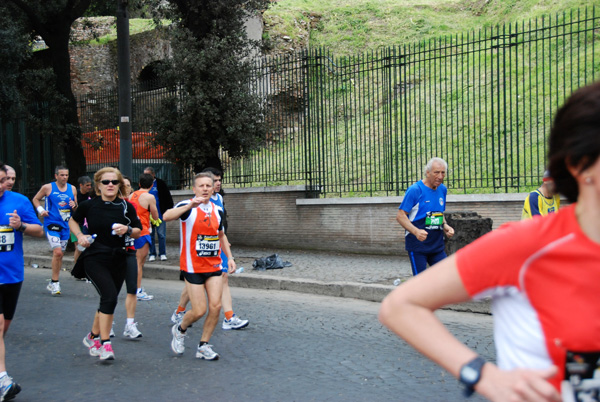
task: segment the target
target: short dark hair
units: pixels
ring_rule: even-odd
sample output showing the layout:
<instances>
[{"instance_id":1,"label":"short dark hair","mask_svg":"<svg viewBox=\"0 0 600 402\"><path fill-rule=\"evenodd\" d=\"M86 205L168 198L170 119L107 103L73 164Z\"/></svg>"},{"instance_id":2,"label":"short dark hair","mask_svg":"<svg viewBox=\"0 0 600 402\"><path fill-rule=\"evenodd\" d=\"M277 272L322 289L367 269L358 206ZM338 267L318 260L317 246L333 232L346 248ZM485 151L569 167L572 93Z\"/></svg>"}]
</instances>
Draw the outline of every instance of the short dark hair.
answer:
<instances>
[{"instance_id":1,"label":"short dark hair","mask_svg":"<svg viewBox=\"0 0 600 402\"><path fill-rule=\"evenodd\" d=\"M0 170L5 171L3 172L7 173L6 165L1 161L0 162Z\"/></svg>"},{"instance_id":2,"label":"short dark hair","mask_svg":"<svg viewBox=\"0 0 600 402\"><path fill-rule=\"evenodd\" d=\"M222 178L223 175L221 170L218 169L213 167L208 167L204 169L203 168L202 172L209 172L213 174L214 176L218 176Z\"/></svg>"},{"instance_id":3,"label":"short dark hair","mask_svg":"<svg viewBox=\"0 0 600 402\"><path fill-rule=\"evenodd\" d=\"M569 167L576 168L580 172L592 166L600 155L600 81L579 89L573 93L562 107L557 111L550 134L548 156L550 175L554 180L556 191L564 195L571 202L575 202L579 194L579 188L576 180L569 171Z\"/></svg>"},{"instance_id":4,"label":"short dark hair","mask_svg":"<svg viewBox=\"0 0 600 402\"><path fill-rule=\"evenodd\" d=\"M66 171L70 170L66 167L62 165L57 165L55 168L55 174L59 174L57 173L61 170L68 170Z\"/></svg>"},{"instance_id":5,"label":"short dark hair","mask_svg":"<svg viewBox=\"0 0 600 402\"><path fill-rule=\"evenodd\" d=\"M154 182L154 179L151 174L143 173L139 176L138 184L139 183L140 188L145 189L151 188L152 187Z\"/></svg>"},{"instance_id":6,"label":"short dark hair","mask_svg":"<svg viewBox=\"0 0 600 402\"><path fill-rule=\"evenodd\" d=\"M93 182L92 181L92 179L88 176L80 176L77 181L79 185L82 185Z\"/></svg>"}]
</instances>

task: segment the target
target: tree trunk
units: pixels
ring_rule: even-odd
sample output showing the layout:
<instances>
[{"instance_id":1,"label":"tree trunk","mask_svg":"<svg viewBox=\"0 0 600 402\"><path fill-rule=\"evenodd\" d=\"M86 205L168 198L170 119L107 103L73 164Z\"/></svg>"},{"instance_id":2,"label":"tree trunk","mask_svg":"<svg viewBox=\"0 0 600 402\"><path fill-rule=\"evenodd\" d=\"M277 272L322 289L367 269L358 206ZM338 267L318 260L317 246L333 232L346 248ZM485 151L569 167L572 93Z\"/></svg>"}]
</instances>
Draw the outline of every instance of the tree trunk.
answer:
<instances>
[{"instance_id":1,"label":"tree trunk","mask_svg":"<svg viewBox=\"0 0 600 402\"><path fill-rule=\"evenodd\" d=\"M58 117L61 126L64 127L65 133L64 141L61 145L64 150L65 160L69 170L70 182L75 185L78 177L86 174L86 163L81 142L82 138L77 112L77 105L76 100L72 91L71 82L70 56L68 46L69 42L70 26L63 32L52 32L52 38L43 38L48 42L52 44L52 66L56 79L56 85L58 92L68 100L68 106L63 115Z\"/></svg>"}]
</instances>

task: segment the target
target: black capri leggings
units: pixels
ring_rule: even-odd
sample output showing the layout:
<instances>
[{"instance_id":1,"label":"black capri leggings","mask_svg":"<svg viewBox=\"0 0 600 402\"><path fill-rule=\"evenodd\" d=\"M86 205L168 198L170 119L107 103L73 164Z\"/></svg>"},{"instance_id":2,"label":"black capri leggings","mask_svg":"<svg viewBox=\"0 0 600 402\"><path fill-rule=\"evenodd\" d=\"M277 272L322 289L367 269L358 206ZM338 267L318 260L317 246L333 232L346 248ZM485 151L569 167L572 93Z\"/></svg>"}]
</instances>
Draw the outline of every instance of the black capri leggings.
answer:
<instances>
[{"instance_id":1,"label":"black capri leggings","mask_svg":"<svg viewBox=\"0 0 600 402\"><path fill-rule=\"evenodd\" d=\"M126 286L127 294L137 294L137 285L138 271L137 260L135 252L128 252L126 257L127 261L126 276Z\"/></svg>"},{"instance_id":2,"label":"black capri leggings","mask_svg":"<svg viewBox=\"0 0 600 402\"><path fill-rule=\"evenodd\" d=\"M85 270L88 277L96 288L100 296L99 312L106 314L114 314L117 303L118 296L126 276L126 270L127 258L124 253L120 254L98 253L85 258L84 262Z\"/></svg>"}]
</instances>

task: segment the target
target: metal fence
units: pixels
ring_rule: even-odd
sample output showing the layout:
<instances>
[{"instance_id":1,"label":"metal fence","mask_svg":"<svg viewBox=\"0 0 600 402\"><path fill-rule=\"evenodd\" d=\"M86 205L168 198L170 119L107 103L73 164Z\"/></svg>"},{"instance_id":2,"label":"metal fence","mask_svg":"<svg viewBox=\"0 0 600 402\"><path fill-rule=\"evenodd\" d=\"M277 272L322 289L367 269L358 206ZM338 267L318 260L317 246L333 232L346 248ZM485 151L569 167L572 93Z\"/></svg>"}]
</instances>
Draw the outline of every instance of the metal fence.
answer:
<instances>
[{"instance_id":1,"label":"metal fence","mask_svg":"<svg viewBox=\"0 0 600 402\"><path fill-rule=\"evenodd\" d=\"M189 185L189 175L184 175L176 165L165 159L163 146L156 147L152 143L153 133L152 124L158 113L161 101L176 95L176 91L162 86L159 81L147 82L132 86L132 172L134 181L137 182L137 178L147 166L152 166L155 170L157 176L164 180L172 189L178 189ZM104 166L118 166L120 157L118 122L118 93L117 89L89 93L78 98L78 112L82 134L82 144L86 160L87 172L91 175Z\"/></svg>"},{"instance_id":2,"label":"metal fence","mask_svg":"<svg viewBox=\"0 0 600 402\"><path fill-rule=\"evenodd\" d=\"M26 124L25 119L17 116L12 119L4 120L0 119L0 160L15 169L17 179L13 190L31 197L36 194L42 184L54 178L54 170L56 161L60 161L62 156L49 135L44 135L43 130L39 124ZM32 106L30 113L39 121L50 119L47 113L47 108L41 105Z\"/></svg>"},{"instance_id":3,"label":"metal fence","mask_svg":"<svg viewBox=\"0 0 600 402\"><path fill-rule=\"evenodd\" d=\"M450 165L446 183L453 192L478 193L525 191L539 185L545 164L546 142L553 115L568 95L576 89L600 78L600 8L590 7L549 17L396 47L382 48L353 57L335 57L327 50L317 49L257 60L251 90L262 95L268 111L265 115L269 128L263 149L245 158L233 159L223 150L221 157L225 169L224 182L226 186L269 186L287 184L306 184L324 196L353 196L398 195L422 176L422 169L429 158L436 156L446 159ZM174 189L190 186L191 169L182 171L164 158L162 148L151 146L152 124L162 100L178 94L149 82L132 87L132 115L133 171L134 179L148 165ZM19 192L30 193L52 178L54 162L60 160L49 137L15 119L0 123L0 158L17 168ZM78 98L78 108L88 173L93 174L99 167L118 164L118 96L116 90L97 92Z\"/></svg>"},{"instance_id":4,"label":"metal fence","mask_svg":"<svg viewBox=\"0 0 600 402\"><path fill-rule=\"evenodd\" d=\"M269 186L287 184L306 184L323 196L357 196L398 195L422 176L422 170L428 159L437 156L447 160L449 168L446 184L456 193L520 192L538 186L544 169L547 137L554 113L572 91L599 78L600 68L600 9L593 7L519 23L493 27L478 31L396 47L382 48L353 57L334 57L328 50L316 49L257 60L251 90L261 94L267 107L266 118L269 128L263 149L245 158L230 159L224 149L220 154L225 169L224 182L226 186ZM152 124L162 100L177 94L152 82L132 87L132 130L134 179L149 164L173 189L190 186L191 171L179 171L175 165L164 159L162 149L151 147ZM79 98L78 107L88 172L92 173L102 166L119 164L117 91L96 92Z\"/></svg>"},{"instance_id":5,"label":"metal fence","mask_svg":"<svg viewBox=\"0 0 600 402\"><path fill-rule=\"evenodd\" d=\"M224 182L234 186L247 186L289 184L308 184L325 196L349 196L398 195L422 176L422 170L428 159L437 156L448 160L449 168L446 184L456 193L520 192L539 185L544 170L547 138L553 114L571 92L599 78L600 68L600 10L594 7L518 23L396 47L383 48L354 57L335 57L327 50L318 49L263 59L256 63L255 89L263 95L269 110L267 117L270 127L264 149L246 158L230 160L224 152L222 159L226 167Z\"/></svg>"}]
</instances>

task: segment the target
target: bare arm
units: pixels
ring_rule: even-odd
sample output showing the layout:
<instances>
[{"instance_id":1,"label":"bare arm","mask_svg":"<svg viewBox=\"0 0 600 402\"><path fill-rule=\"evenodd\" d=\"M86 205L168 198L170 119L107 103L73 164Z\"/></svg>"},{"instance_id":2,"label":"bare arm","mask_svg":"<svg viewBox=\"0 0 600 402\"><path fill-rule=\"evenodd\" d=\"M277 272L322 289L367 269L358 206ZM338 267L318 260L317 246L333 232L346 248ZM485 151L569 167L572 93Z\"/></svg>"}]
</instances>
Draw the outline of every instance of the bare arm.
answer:
<instances>
[{"instance_id":1,"label":"bare arm","mask_svg":"<svg viewBox=\"0 0 600 402\"><path fill-rule=\"evenodd\" d=\"M78 207L77 200L77 191L75 187L76 186L71 185L73 194L75 198L70 200L69 205L72 210L76 209Z\"/></svg>"},{"instance_id":2,"label":"bare arm","mask_svg":"<svg viewBox=\"0 0 600 402\"><path fill-rule=\"evenodd\" d=\"M89 246L89 242L87 240L87 236L82 233L78 222L76 221L71 217L68 222L69 228L71 232L75 235L77 239L77 243L83 247L87 247Z\"/></svg>"},{"instance_id":3,"label":"bare arm","mask_svg":"<svg viewBox=\"0 0 600 402\"><path fill-rule=\"evenodd\" d=\"M410 233L414 235L419 241L424 241L427 237L428 234L426 230L420 229L413 225L411 221L409 220L407 212L401 209L399 209L397 214L396 219L401 226Z\"/></svg>"},{"instance_id":4,"label":"bare arm","mask_svg":"<svg viewBox=\"0 0 600 402\"><path fill-rule=\"evenodd\" d=\"M381 322L423 354L458 378L461 367L475 357L476 353L460 342L448 331L432 311L444 305L466 301L470 298L460 278L454 255L444 260L400 286L387 296L383 302L379 314L379 318ZM556 367L544 370L532 370L520 369L508 371L499 370L493 363L486 363L482 371L481 381L475 386L476 391L493 401L561 401L558 393L546 379L556 374Z\"/></svg>"},{"instance_id":5,"label":"bare arm","mask_svg":"<svg viewBox=\"0 0 600 402\"><path fill-rule=\"evenodd\" d=\"M163 221L167 222L168 221L176 220L186 212L196 207L201 203L202 199L198 197L191 198L191 202L186 204L179 207L175 207L167 210L163 215Z\"/></svg>"},{"instance_id":6,"label":"bare arm","mask_svg":"<svg viewBox=\"0 0 600 402\"><path fill-rule=\"evenodd\" d=\"M156 200L154 196L150 195L150 197L148 200L149 207L148 208L152 217L152 219L156 220L159 218L159 214L156 205Z\"/></svg>"},{"instance_id":7,"label":"bare arm","mask_svg":"<svg viewBox=\"0 0 600 402\"><path fill-rule=\"evenodd\" d=\"M454 230L451 226L446 223L444 223L443 228L443 230L445 234L448 238L452 238L454 235Z\"/></svg>"},{"instance_id":8,"label":"bare arm","mask_svg":"<svg viewBox=\"0 0 600 402\"><path fill-rule=\"evenodd\" d=\"M48 216L48 211L46 211L40 212L40 207L45 208L42 204L42 199L49 195L51 189L51 185L49 184L44 184L40 189L37 194L33 197L32 202L33 205L36 209L39 215L43 217Z\"/></svg>"}]
</instances>

